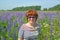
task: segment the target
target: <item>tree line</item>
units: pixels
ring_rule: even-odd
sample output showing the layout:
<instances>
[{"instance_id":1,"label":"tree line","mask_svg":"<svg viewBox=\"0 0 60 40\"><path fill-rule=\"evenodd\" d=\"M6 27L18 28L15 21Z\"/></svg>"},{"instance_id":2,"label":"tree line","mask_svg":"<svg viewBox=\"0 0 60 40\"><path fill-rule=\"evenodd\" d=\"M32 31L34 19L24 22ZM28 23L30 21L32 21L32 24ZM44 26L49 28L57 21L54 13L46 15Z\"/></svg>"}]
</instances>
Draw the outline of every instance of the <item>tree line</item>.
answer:
<instances>
[{"instance_id":1,"label":"tree line","mask_svg":"<svg viewBox=\"0 0 60 40\"><path fill-rule=\"evenodd\" d=\"M25 11L29 9L32 9L40 11L60 11L60 4L56 5L47 9L48 8L43 8L43 10L41 10L41 6L29 6L23 7L25 6L20 7L16 7L10 10L6 10L8 11ZM1 10L4 11L5 11L5 10Z\"/></svg>"},{"instance_id":2,"label":"tree line","mask_svg":"<svg viewBox=\"0 0 60 40\"><path fill-rule=\"evenodd\" d=\"M52 7L47 9L48 8L43 8L45 9L41 10L41 6L32 6L22 7L18 7L11 9L14 11L25 11L29 9L34 9L40 11L60 11L60 4L56 5Z\"/></svg>"},{"instance_id":3,"label":"tree line","mask_svg":"<svg viewBox=\"0 0 60 40\"><path fill-rule=\"evenodd\" d=\"M11 9L14 11L25 11L29 9L40 10L41 10L41 6L28 6L26 7L18 7Z\"/></svg>"}]
</instances>

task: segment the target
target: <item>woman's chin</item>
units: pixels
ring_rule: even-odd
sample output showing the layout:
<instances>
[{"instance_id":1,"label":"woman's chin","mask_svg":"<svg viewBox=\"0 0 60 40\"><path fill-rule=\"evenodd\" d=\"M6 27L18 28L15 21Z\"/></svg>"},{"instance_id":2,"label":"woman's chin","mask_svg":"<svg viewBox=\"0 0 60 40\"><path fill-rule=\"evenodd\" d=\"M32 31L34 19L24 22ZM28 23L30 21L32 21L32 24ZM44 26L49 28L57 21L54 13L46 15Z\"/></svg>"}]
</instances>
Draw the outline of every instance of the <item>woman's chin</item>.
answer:
<instances>
[{"instance_id":1,"label":"woman's chin","mask_svg":"<svg viewBox=\"0 0 60 40\"><path fill-rule=\"evenodd\" d=\"M34 24L36 22L31 22L29 23Z\"/></svg>"}]
</instances>

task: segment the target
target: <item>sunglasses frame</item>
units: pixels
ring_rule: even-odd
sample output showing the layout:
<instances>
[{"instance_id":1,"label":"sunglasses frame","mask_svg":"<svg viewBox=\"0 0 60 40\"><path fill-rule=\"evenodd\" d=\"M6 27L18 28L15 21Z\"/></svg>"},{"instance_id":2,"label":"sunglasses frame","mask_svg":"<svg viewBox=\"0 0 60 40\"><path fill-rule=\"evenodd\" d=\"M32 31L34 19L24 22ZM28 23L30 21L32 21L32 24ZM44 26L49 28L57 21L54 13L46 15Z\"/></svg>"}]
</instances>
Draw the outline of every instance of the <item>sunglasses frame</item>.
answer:
<instances>
[{"instance_id":1,"label":"sunglasses frame","mask_svg":"<svg viewBox=\"0 0 60 40\"><path fill-rule=\"evenodd\" d=\"M27 18L37 18L34 16L30 16Z\"/></svg>"}]
</instances>

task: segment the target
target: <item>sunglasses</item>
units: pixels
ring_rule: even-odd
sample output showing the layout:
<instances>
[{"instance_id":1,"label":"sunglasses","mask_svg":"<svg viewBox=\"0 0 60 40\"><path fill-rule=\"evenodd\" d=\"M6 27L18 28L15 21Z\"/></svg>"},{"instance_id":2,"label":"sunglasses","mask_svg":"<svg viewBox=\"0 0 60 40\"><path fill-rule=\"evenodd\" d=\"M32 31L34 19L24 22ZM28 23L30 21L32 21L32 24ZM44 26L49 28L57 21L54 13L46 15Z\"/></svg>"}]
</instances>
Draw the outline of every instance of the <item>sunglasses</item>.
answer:
<instances>
[{"instance_id":1,"label":"sunglasses","mask_svg":"<svg viewBox=\"0 0 60 40\"><path fill-rule=\"evenodd\" d=\"M30 16L27 18L37 18L34 16Z\"/></svg>"}]
</instances>

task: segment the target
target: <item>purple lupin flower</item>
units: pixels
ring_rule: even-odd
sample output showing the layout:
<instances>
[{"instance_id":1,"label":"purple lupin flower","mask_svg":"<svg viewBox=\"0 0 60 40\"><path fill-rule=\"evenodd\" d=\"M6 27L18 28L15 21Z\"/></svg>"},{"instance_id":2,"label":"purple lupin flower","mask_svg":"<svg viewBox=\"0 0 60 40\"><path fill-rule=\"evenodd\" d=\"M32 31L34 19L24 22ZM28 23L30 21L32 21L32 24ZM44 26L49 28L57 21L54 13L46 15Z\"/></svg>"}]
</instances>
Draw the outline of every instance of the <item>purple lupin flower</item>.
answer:
<instances>
[{"instance_id":1,"label":"purple lupin flower","mask_svg":"<svg viewBox=\"0 0 60 40\"><path fill-rule=\"evenodd\" d=\"M11 22L9 17L8 20L8 24L7 31L9 31L11 26Z\"/></svg>"},{"instance_id":2,"label":"purple lupin flower","mask_svg":"<svg viewBox=\"0 0 60 40\"><path fill-rule=\"evenodd\" d=\"M8 26L7 27L8 39L10 38L10 33L11 21L9 17L8 19Z\"/></svg>"},{"instance_id":3,"label":"purple lupin flower","mask_svg":"<svg viewBox=\"0 0 60 40\"><path fill-rule=\"evenodd\" d=\"M4 40L4 38L5 37L1 36L1 40Z\"/></svg>"},{"instance_id":4,"label":"purple lupin flower","mask_svg":"<svg viewBox=\"0 0 60 40\"><path fill-rule=\"evenodd\" d=\"M22 20L22 15L19 16L21 17L17 17L18 26L18 30L23 23Z\"/></svg>"},{"instance_id":5,"label":"purple lupin flower","mask_svg":"<svg viewBox=\"0 0 60 40\"><path fill-rule=\"evenodd\" d=\"M1 19L2 15L1 17L0 15L0 21Z\"/></svg>"},{"instance_id":6,"label":"purple lupin flower","mask_svg":"<svg viewBox=\"0 0 60 40\"><path fill-rule=\"evenodd\" d=\"M14 30L13 35L13 40L16 40L16 30Z\"/></svg>"},{"instance_id":7,"label":"purple lupin flower","mask_svg":"<svg viewBox=\"0 0 60 40\"><path fill-rule=\"evenodd\" d=\"M49 15L48 13L48 19L54 18L55 14L54 13L50 13Z\"/></svg>"},{"instance_id":8,"label":"purple lupin flower","mask_svg":"<svg viewBox=\"0 0 60 40\"><path fill-rule=\"evenodd\" d=\"M17 21L16 18L13 22L14 27L13 25L14 29L12 30L14 31L13 34L13 40L16 40L16 25Z\"/></svg>"},{"instance_id":9,"label":"purple lupin flower","mask_svg":"<svg viewBox=\"0 0 60 40\"><path fill-rule=\"evenodd\" d=\"M48 35L46 35L45 40L48 40Z\"/></svg>"},{"instance_id":10,"label":"purple lupin flower","mask_svg":"<svg viewBox=\"0 0 60 40\"><path fill-rule=\"evenodd\" d=\"M4 12L4 15L2 17L3 20L7 20L7 18L9 15L10 14L6 12L5 14Z\"/></svg>"},{"instance_id":11,"label":"purple lupin flower","mask_svg":"<svg viewBox=\"0 0 60 40\"><path fill-rule=\"evenodd\" d=\"M60 19L60 13L58 13L60 12L56 13L56 16L59 21Z\"/></svg>"},{"instance_id":12,"label":"purple lupin flower","mask_svg":"<svg viewBox=\"0 0 60 40\"><path fill-rule=\"evenodd\" d=\"M42 16L43 20L47 15L47 13L43 13L43 18Z\"/></svg>"},{"instance_id":13,"label":"purple lupin flower","mask_svg":"<svg viewBox=\"0 0 60 40\"><path fill-rule=\"evenodd\" d=\"M51 23L50 32L50 40L52 40L52 25Z\"/></svg>"}]
</instances>

